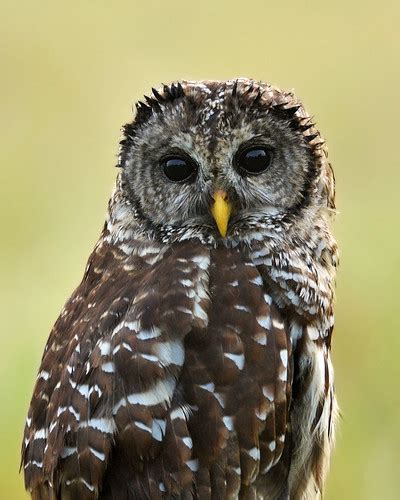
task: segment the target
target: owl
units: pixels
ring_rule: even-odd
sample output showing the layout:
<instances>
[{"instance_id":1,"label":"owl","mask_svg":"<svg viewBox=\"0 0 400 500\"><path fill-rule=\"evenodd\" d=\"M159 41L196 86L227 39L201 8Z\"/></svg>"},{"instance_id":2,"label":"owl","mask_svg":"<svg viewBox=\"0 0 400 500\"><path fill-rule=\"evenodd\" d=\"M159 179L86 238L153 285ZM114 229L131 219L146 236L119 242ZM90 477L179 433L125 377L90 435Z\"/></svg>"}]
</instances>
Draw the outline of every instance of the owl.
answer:
<instances>
[{"instance_id":1,"label":"owl","mask_svg":"<svg viewBox=\"0 0 400 500\"><path fill-rule=\"evenodd\" d=\"M334 207L334 176L321 135L295 95L267 84L243 78L225 81L183 81L161 86L137 105L136 117L122 129L116 186L109 203L107 220L80 283L62 310L45 347L28 414L22 447L22 464L26 487L34 499L288 499L318 498L323 491L333 444L337 407L330 351L333 326L334 283L338 249L330 229Z\"/></svg>"}]
</instances>

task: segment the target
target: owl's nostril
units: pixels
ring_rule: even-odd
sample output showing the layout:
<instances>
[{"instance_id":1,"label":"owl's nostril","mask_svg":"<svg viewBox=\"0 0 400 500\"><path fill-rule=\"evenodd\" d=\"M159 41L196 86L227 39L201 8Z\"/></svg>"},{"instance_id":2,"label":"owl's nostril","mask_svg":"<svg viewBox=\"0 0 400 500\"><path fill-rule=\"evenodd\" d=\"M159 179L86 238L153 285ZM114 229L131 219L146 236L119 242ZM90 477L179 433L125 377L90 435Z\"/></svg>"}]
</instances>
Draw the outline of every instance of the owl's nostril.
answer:
<instances>
[{"instance_id":1,"label":"owl's nostril","mask_svg":"<svg viewBox=\"0 0 400 500\"><path fill-rule=\"evenodd\" d=\"M212 196L212 197L215 203L218 199L221 199L226 202L227 202L229 201L229 197L226 191L222 190L216 190Z\"/></svg>"}]
</instances>

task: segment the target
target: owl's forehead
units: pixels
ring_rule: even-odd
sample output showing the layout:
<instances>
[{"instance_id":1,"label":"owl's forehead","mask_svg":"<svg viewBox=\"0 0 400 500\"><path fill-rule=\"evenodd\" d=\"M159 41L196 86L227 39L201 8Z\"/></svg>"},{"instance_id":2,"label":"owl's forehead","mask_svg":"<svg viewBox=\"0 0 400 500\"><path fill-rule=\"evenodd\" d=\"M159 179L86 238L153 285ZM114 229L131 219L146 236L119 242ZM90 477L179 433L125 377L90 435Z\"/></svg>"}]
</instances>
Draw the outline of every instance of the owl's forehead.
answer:
<instances>
[{"instance_id":1,"label":"owl's forehead","mask_svg":"<svg viewBox=\"0 0 400 500\"><path fill-rule=\"evenodd\" d=\"M219 148L250 139L257 133L262 134L270 125L269 112L271 107L287 103L294 100L294 96L268 84L257 82L245 78L225 81L181 81L184 97L171 103L170 107L164 108L163 130L165 134L165 125L169 128L175 145L190 148L196 146L211 152Z\"/></svg>"},{"instance_id":2,"label":"owl's forehead","mask_svg":"<svg viewBox=\"0 0 400 500\"><path fill-rule=\"evenodd\" d=\"M136 152L150 155L157 150L157 154L168 154L174 148L183 149L200 157L226 158L243 143L258 137L264 138L269 136L272 148L278 144L298 142L296 134L311 127L306 122L309 118L301 104L291 92L285 92L269 84L244 78L232 80L220 81L215 80L175 82L152 90L152 95L137 103L137 112L133 122L126 125L123 130L125 136L121 143L119 162L120 166Z\"/></svg>"},{"instance_id":3,"label":"owl's forehead","mask_svg":"<svg viewBox=\"0 0 400 500\"><path fill-rule=\"evenodd\" d=\"M210 127L214 126L215 132L225 133L240 120L240 124L245 123L247 117L257 118L268 112L269 107L285 102L294 97L268 84L253 81L245 78L223 81L212 80L208 81L182 81L186 103L190 103L190 108L194 112L196 124L201 126Z\"/></svg>"},{"instance_id":4,"label":"owl's forehead","mask_svg":"<svg viewBox=\"0 0 400 500\"><path fill-rule=\"evenodd\" d=\"M199 142L208 143L212 146L215 141L228 138L233 133L246 134L246 130L251 128L245 121L246 114L238 111L232 98L232 94L234 82L207 81L203 82L189 82L183 85L185 90L186 102L182 102L182 110L193 114L191 127L192 137L195 142ZM191 105L187 106L188 101Z\"/></svg>"}]
</instances>

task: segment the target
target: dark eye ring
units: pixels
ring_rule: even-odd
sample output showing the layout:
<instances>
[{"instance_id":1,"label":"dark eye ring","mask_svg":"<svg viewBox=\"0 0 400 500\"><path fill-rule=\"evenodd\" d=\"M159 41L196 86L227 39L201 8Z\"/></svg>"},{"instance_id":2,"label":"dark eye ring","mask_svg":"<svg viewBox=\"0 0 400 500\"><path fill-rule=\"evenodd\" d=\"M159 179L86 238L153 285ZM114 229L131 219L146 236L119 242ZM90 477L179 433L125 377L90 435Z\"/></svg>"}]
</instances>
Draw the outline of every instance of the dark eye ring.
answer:
<instances>
[{"instance_id":1,"label":"dark eye ring","mask_svg":"<svg viewBox=\"0 0 400 500\"><path fill-rule=\"evenodd\" d=\"M239 150L235 157L235 164L239 171L243 175L258 175L264 172L270 166L272 159L272 150L268 147L264 146L252 145Z\"/></svg>"},{"instance_id":2,"label":"dark eye ring","mask_svg":"<svg viewBox=\"0 0 400 500\"><path fill-rule=\"evenodd\" d=\"M198 168L196 162L190 158L183 155L171 155L164 157L161 161L161 166L164 174L170 182L181 183L192 182L196 177Z\"/></svg>"}]
</instances>

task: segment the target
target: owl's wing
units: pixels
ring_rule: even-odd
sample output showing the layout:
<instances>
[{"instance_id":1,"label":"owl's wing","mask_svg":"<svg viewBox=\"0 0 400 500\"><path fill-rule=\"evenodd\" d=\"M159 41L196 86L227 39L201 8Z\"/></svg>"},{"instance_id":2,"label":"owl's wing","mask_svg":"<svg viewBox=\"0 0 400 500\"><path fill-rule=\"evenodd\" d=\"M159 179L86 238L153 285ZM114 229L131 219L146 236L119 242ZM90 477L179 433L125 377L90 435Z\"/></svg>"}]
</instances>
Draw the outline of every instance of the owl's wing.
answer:
<instances>
[{"instance_id":1,"label":"owl's wing","mask_svg":"<svg viewBox=\"0 0 400 500\"><path fill-rule=\"evenodd\" d=\"M320 246L320 259L307 257L302 251L301 244L296 250L273 254L266 248L257 249L252 256L266 284L272 289L275 300L279 301L279 307L287 309L290 326L290 333L293 349L294 376L290 417L293 442L293 452L289 480L290 490L300 498L312 496L318 492L322 492L334 441L334 426L338 411L335 394L333 369L330 352L331 338L334 324L333 307L334 292L333 287L334 268L337 264L337 252L336 245L333 241L331 247Z\"/></svg>"},{"instance_id":2,"label":"owl's wing","mask_svg":"<svg viewBox=\"0 0 400 500\"><path fill-rule=\"evenodd\" d=\"M22 450L22 464L24 468L26 486L35 498L97 498L115 440L119 451L129 451L122 455L138 467L146 459L156 455L166 430L168 412L184 360L183 342L186 334L196 327L204 328L207 317L208 297L206 292L208 279L209 251L204 247L187 243L165 250L148 244L134 252L134 256L127 256L121 249L110 246L103 237L91 256L82 282L65 306L50 335L42 360L27 419Z\"/></svg>"}]
</instances>

